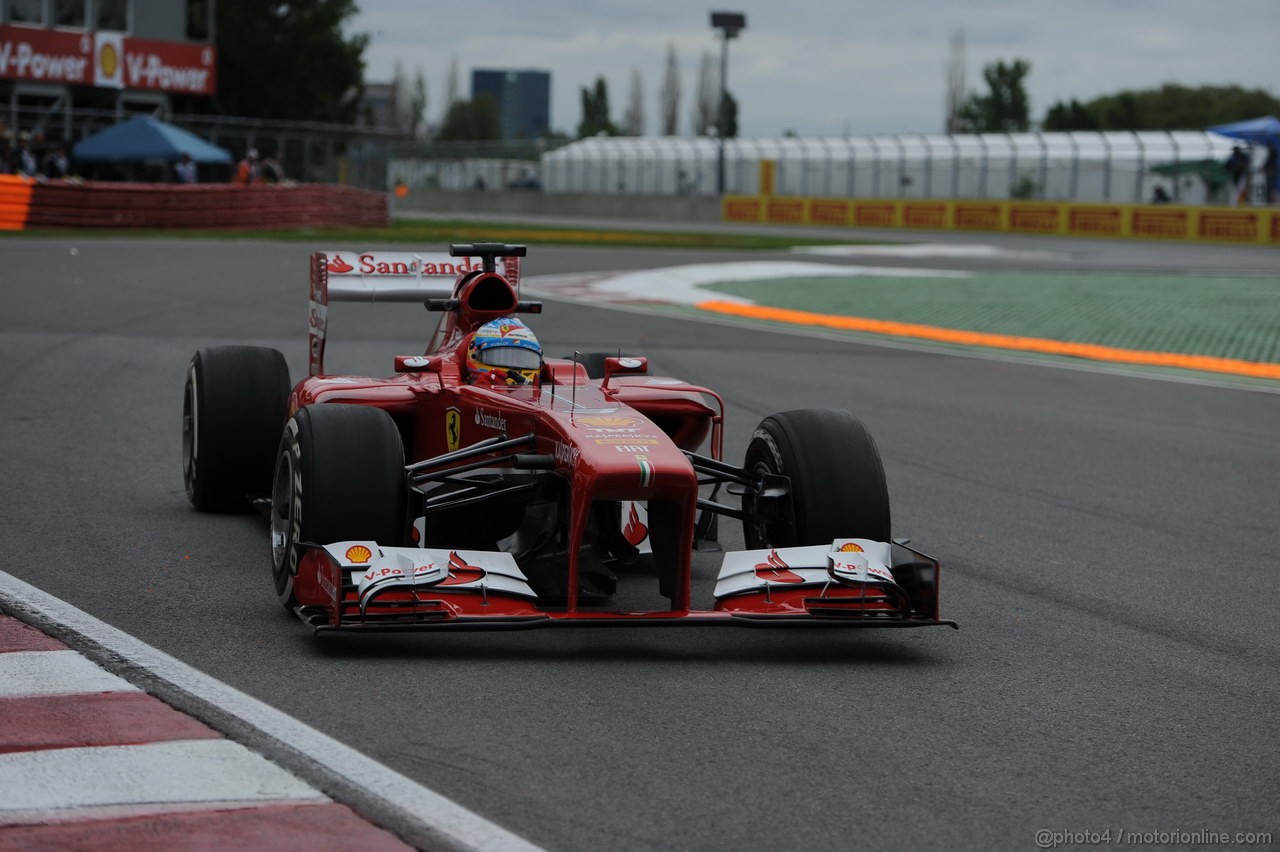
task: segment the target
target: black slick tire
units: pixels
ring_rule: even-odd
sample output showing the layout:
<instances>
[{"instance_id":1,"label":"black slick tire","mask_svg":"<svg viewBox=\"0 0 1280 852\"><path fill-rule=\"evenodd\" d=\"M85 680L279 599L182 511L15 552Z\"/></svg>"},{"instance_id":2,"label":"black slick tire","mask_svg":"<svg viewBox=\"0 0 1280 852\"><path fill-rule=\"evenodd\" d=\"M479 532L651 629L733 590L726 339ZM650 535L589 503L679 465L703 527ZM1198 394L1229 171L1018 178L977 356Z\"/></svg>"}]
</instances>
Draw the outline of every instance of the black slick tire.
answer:
<instances>
[{"instance_id":1,"label":"black slick tire","mask_svg":"<svg viewBox=\"0 0 1280 852\"><path fill-rule=\"evenodd\" d=\"M196 352L187 371L183 405L183 469L186 494L192 505L200 511L219 512L244 511L251 507L245 497L269 492L274 456L285 418L290 387L289 371L282 353L270 348L243 346L210 347Z\"/></svg>"},{"instance_id":2,"label":"black slick tire","mask_svg":"<svg viewBox=\"0 0 1280 852\"><path fill-rule=\"evenodd\" d=\"M747 549L827 544L837 538L854 537L891 542L891 512L883 465L874 439L861 421L848 411L833 409L803 409L779 413L764 418L754 432L746 453L744 467L749 471L782 474L790 478L790 495L781 500L781 520L767 521L764 515L744 520L744 535Z\"/></svg>"},{"instance_id":3,"label":"black slick tire","mask_svg":"<svg viewBox=\"0 0 1280 852\"><path fill-rule=\"evenodd\" d=\"M280 439L272 489L271 520L272 575L277 596L288 611L298 605L293 583L308 544L324 544L355 539L370 540L391 547L405 544L407 523L406 508L408 491L401 436L391 416L379 409L360 405L323 404L304 407L289 420Z\"/></svg>"}]
</instances>

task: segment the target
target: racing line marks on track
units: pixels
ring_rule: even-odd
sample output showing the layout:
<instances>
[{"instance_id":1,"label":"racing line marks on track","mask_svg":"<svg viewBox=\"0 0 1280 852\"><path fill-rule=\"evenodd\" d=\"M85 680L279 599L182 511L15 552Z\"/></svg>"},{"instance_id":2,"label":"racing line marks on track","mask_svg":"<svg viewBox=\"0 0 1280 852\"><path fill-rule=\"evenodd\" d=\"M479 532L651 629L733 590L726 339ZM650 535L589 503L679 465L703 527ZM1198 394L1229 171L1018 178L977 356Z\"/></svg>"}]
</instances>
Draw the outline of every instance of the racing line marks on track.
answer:
<instances>
[{"instance_id":1,"label":"racing line marks on track","mask_svg":"<svg viewBox=\"0 0 1280 852\"><path fill-rule=\"evenodd\" d=\"M377 823L422 849L538 851L534 845L329 737L0 570L0 612L0 628L0 849L87 847L103 849L152 848L224 848L228 846L400 850L408 847ZM187 713L195 713L238 740L229 739ZM103 670L95 659L130 679ZM85 652L69 649L62 638Z\"/></svg>"}]
</instances>

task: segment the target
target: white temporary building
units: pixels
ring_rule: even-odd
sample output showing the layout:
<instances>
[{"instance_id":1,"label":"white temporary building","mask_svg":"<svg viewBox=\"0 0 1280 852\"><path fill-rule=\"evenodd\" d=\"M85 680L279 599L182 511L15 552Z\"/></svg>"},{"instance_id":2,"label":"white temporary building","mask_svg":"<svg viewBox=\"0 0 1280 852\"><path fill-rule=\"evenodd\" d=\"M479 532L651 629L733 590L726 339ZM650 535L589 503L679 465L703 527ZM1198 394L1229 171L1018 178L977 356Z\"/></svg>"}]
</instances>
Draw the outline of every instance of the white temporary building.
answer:
<instances>
[{"instance_id":1,"label":"white temporary building","mask_svg":"<svg viewBox=\"0 0 1280 852\"><path fill-rule=\"evenodd\" d=\"M724 145L725 194L759 194L762 161L773 161L774 195L865 198L1032 198L1050 200L1133 202L1150 200L1156 186L1162 186L1172 199L1189 204L1213 202L1210 182L1191 171L1175 178L1152 171L1153 167L1204 162L1209 173L1214 162L1224 162L1238 140L1203 131L1153 132L1079 132L959 135L906 134L853 137L730 139ZM720 146L716 138L654 137L597 137L577 141L541 154L540 178L546 192L565 192L717 195Z\"/></svg>"}]
</instances>

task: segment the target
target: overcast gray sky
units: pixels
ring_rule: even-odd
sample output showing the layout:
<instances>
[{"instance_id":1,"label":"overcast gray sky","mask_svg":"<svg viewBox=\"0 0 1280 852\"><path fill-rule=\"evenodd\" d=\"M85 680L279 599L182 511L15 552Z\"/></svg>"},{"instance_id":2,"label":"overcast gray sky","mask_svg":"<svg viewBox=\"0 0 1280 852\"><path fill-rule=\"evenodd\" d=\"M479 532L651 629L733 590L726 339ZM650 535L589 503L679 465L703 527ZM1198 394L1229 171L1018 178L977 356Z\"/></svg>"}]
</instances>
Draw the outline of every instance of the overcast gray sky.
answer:
<instances>
[{"instance_id":1,"label":"overcast gray sky","mask_svg":"<svg viewBox=\"0 0 1280 852\"><path fill-rule=\"evenodd\" d=\"M982 89L982 66L999 59L1027 58L1033 65L1027 81L1033 119L1039 121L1053 101L1074 97L1082 100L1128 88L1151 88L1168 81L1191 85L1234 83L1280 95L1280 0L896 0L779 0L702 4L665 0L549 0L358 0L361 12L348 29L371 34L366 80L390 80L396 58L412 73L420 65L428 82L430 122L439 121L449 63L457 57L460 97L469 97L471 68L534 69L552 72L552 127L573 134L581 117L580 90L602 75L608 83L612 116L618 122L626 106L633 68L641 73L648 135L658 132L658 97L669 43L675 46L682 73L680 133L688 134L698 67L703 51L719 58L719 41L709 24L709 10L740 11L747 15L747 29L729 48L729 88L740 104L740 136L778 136L788 129L807 136L942 131L946 74L952 32L964 30L968 89Z\"/></svg>"}]
</instances>

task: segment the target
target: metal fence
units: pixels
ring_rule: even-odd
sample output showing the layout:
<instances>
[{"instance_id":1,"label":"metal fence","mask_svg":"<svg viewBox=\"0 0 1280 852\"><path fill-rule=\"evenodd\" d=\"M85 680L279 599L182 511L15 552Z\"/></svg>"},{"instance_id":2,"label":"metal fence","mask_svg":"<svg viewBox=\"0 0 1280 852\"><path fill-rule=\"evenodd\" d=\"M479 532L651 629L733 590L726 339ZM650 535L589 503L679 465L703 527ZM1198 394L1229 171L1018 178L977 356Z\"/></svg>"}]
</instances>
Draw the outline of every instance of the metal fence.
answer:
<instances>
[{"instance_id":1,"label":"metal fence","mask_svg":"<svg viewBox=\"0 0 1280 852\"><path fill-rule=\"evenodd\" d=\"M160 108L130 111L57 108L56 103L44 106L11 105L4 113L4 134L11 139L19 133L27 133L38 162L54 145L64 144L69 154L76 142L136 114L148 114L189 131L215 145L227 149L236 161L252 148L280 163L285 179L303 182L344 184L367 189L386 190L389 158L394 147L404 142L400 135L384 129L307 122L273 121L248 118L169 113ZM160 164L142 164L132 176L147 180L173 180L172 175ZM232 166L202 168L202 180L230 180ZM82 177L108 177L86 167L79 170Z\"/></svg>"},{"instance_id":2,"label":"metal fence","mask_svg":"<svg viewBox=\"0 0 1280 852\"><path fill-rule=\"evenodd\" d=\"M1175 203L1227 203L1235 194L1218 177L1235 141L1206 131L1167 132L1101 132L947 135L906 134L856 137L725 139L725 194L874 198L1024 198L1068 201L1149 202L1159 187ZM337 183L381 191L401 184L413 189L542 191L561 193L717 196L721 147L717 139L704 137L596 137L574 141L416 143L386 129L162 112L158 106L153 114L230 151L235 160L251 147L278 161L286 178L302 182ZM37 158L59 141L67 145L129 117L119 111L23 107L13 102L5 113L8 133L29 131ZM1250 201L1265 204L1264 151L1255 147ZM229 180L231 168L205 169L204 179ZM171 180L164 170L150 174L150 179Z\"/></svg>"},{"instance_id":3,"label":"metal fence","mask_svg":"<svg viewBox=\"0 0 1280 852\"><path fill-rule=\"evenodd\" d=\"M811 197L997 199L1020 198L1062 201L1150 202L1159 187L1172 201L1190 204L1227 203L1234 197L1221 168L1236 143L1227 137L1200 131L1098 132L959 135L900 135L822 138L734 139L724 142L726 194L757 195L767 190L776 195ZM720 145L714 138L595 138L555 145L399 148L390 163L388 183L428 189L541 189L549 193L628 194L717 196ZM1263 151L1255 148L1251 201L1264 203ZM761 186L761 175L771 172L773 186Z\"/></svg>"}]
</instances>

